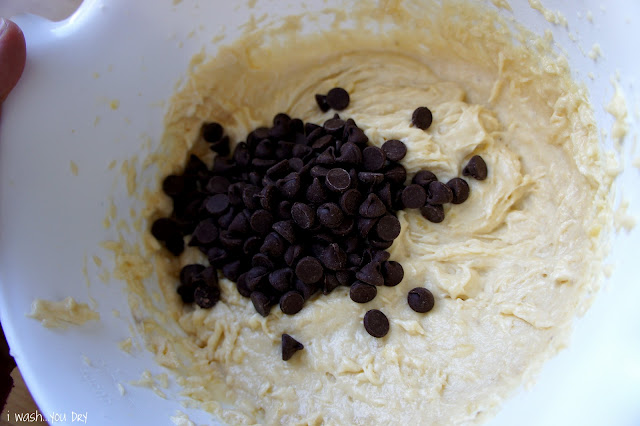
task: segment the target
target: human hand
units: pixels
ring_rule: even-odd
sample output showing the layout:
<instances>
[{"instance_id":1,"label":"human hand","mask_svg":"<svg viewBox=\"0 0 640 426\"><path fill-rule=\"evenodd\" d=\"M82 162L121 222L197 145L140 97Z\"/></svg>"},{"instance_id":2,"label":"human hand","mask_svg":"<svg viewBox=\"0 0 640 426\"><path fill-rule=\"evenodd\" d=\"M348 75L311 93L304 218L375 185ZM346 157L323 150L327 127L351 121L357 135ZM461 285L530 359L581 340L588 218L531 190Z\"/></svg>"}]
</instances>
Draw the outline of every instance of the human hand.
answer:
<instances>
[{"instance_id":1,"label":"human hand","mask_svg":"<svg viewBox=\"0 0 640 426\"><path fill-rule=\"evenodd\" d=\"M0 106L4 101L12 89L13 89L21 75L24 68L26 57L26 51L24 35L18 26L11 21L0 18Z\"/></svg>"},{"instance_id":2,"label":"human hand","mask_svg":"<svg viewBox=\"0 0 640 426\"><path fill-rule=\"evenodd\" d=\"M26 57L26 49L24 35L18 26L13 22L0 18L0 107L18 81L24 68ZM13 381L10 374L15 366L15 363L9 352L9 348L0 325L0 411L4 409L4 405L13 386Z\"/></svg>"}]
</instances>

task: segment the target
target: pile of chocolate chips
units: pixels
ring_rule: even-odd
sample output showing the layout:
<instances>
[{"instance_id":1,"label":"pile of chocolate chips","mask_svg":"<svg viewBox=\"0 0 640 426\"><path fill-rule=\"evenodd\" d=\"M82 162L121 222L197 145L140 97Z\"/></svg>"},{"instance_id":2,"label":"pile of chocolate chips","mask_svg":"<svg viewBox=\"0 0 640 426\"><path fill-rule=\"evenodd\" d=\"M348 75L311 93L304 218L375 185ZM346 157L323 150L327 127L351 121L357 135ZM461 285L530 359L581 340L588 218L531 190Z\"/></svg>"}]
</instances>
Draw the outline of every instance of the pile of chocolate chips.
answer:
<instances>
[{"instance_id":1,"label":"pile of chocolate chips","mask_svg":"<svg viewBox=\"0 0 640 426\"><path fill-rule=\"evenodd\" d=\"M217 155L211 168L192 154L182 174L168 176L163 182L163 191L174 200L171 217L156 219L150 231L176 257L184 250L184 236L191 236L187 245L196 247L207 255L210 265L190 264L181 269L178 291L184 303L195 303L204 309L214 306L220 298L217 270L234 283L241 296L250 297L257 312L266 317L277 303L284 314L295 315L316 292L328 294L340 285L349 287L351 300L360 304L374 300L380 286L395 286L403 280L404 272L400 263L391 260L387 250L402 230L395 212L405 208L419 209L424 217L433 222L441 222L444 218L443 203L463 203L469 195L469 186L462 178L454 178L445 184L427 170L418 172L406 186L407 171L399 162L408 153L405 144L398 140L387 140L380 148L368 144L369 139L351 118L344 120L337 114L320 126L280 113L273 118L273 126L256 128L230 152L229 139L219 123L206 123L202 129L203 138ZM349 95L344 89L334 88L326 95L317 95L316 100L321 110L343 110L349 105ZM381 311L367 312L364 324L371 336L382 337L388 332L388 322ZM433 307L433 297L427 289L413 289L408 296L409 306L417 312L426 312ZM476 155L462 172L477 179L486 179L486 163ZM427 107L419 107L413 114L412 125L425 130L431 125L432 115Z\"/></svg>"}]
</instances>

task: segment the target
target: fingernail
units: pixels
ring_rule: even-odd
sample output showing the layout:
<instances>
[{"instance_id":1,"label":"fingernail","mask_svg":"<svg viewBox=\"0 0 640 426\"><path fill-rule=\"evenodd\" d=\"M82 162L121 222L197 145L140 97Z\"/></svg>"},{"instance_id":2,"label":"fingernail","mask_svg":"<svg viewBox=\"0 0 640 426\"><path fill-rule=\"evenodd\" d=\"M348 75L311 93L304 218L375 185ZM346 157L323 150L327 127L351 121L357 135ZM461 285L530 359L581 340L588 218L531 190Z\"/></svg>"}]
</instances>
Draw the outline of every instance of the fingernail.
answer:
<instances>
[{"instance_id":1,"label":"fingernail","mask_svg":"<svg viewBox=\"0 0 640 426\"><path fill-rule=\"evenodd\" d=\"M8 27L7 21L3 18L0 18L0 37L2 37L5 31Z\"/></svg>"}]
</instances>

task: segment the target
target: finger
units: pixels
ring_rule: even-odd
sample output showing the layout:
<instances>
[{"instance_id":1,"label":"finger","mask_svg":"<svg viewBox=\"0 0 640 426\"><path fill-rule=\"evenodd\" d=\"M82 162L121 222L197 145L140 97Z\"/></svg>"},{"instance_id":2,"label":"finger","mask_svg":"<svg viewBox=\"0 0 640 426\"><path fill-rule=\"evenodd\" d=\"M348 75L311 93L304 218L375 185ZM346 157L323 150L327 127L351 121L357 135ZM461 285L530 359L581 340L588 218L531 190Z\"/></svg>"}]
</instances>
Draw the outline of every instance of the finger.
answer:
<instances>
[{"instance_id":1,"label":"finger","mask_svg":"<svg viewBox=\"0 0 640 426\"><path fill-rule=\"evenodd\" d=\"M13 386L13 380L11 376L11 372L15 366L15 362L9 352L9 348L4 336L1 324L0 325L0 410L4 410L4 406Z\"/></svg>"},{"instance_id":2,"label":"finger","mask_svg":"<svg viewBox=\"0 0 640 426\"><path fill-rule=\"evenodd\" d=\"M26 46L24 36L19 27L11 21L0 18L0 104L4 101L19 79L23 71L26 58Z\"/></svg>"}]
</instances>

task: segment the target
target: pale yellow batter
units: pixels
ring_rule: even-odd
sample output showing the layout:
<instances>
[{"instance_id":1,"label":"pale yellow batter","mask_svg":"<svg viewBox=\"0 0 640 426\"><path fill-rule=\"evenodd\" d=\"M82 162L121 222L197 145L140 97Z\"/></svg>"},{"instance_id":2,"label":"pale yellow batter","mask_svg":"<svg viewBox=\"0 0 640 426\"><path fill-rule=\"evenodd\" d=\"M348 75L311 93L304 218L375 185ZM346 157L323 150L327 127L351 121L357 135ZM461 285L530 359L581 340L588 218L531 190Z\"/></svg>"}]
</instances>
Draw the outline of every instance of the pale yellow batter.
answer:
<instances>
[{"instance_id":1,"label":"pale yellow batter","mask_svg":"<svg viewBox=\"0 0 640 426\"><path fill-rule=\"evenodd\" d=\"M50 328L59 328L64 329L71 325L79 326L84 324L89 321L98 321L100 317L99 313L90 308L86 303L78 303L72 297L68 297L61 301L52 301L37 299L32 303L32 309L28 316L41 322L43 326Z\"/></svg>"},{"instance_id":2,"label":"pale yellow batter","mask_svg":"<svg viewBox=\"0 0 640 426\"><path fill-rule=\"evenodd\" d=\"M173 370L190 404L210 410L228 423L335 424L455 424L480 422L492 415L502 399L537 372L541 364L566 343L572 320L587 307L600 282L603 238L610 218L610 176L606 175L592 112L585 92L571 80L566 63L553 55L549 46L527 32L513 36L493 12L457 2L447 2L447 6L409 0L383 2L383 7L374 11L368 2L361 2L362 12L336 12L333 26L311 36L298 35L300 18L291 18L278 27L251 31L213 58L203 59L170 105L163 144L154 157L162 176L182 169L188 151L205 152L196 143L202 122L219 121L234 142L242 139L252 128L267 124L278 111L320 124L334 113L320 113L313 96L339 85L351 93L351 103L341 116L354 118L376 146L388 139L401 139L409 149L403 163L410 174L426 167L444 181L459 175L468 158L480 153L490 168L486 181L469 180L471 195L463 205L445 207L446 220L432 225L416 211L399 212L403 231L390 250L392 259L404 265L405 279L398 287L382 288L374 300L364 305L351 302L345 286L312 301L296 316L284 316L276 306L267 319L256 313L249 299L241 297L230 282L221 279L222 301L211 310L183 306L175 292L179 266L198 259L198 253L187 252L178 260L171 259L149 235L141 257L135 248L118 254L118 277L128 280L134 314L159 362ZM390 332L382 340L371 337L361 323L367 309L381 309L391 321ZM432 290L437 304L429 314L418 314L407 307L407 292L418 285ZM280 335L288 332L306 347L287 363L280 359ZM434 123L427 132L409 126L412 111L423 104L433 110ZM148 193L148 218L169 214L170 202L156 188ZM146 297L142 280L150 277L151 289L160 286L169 308Z\"/></svg>"}]
</instances>

